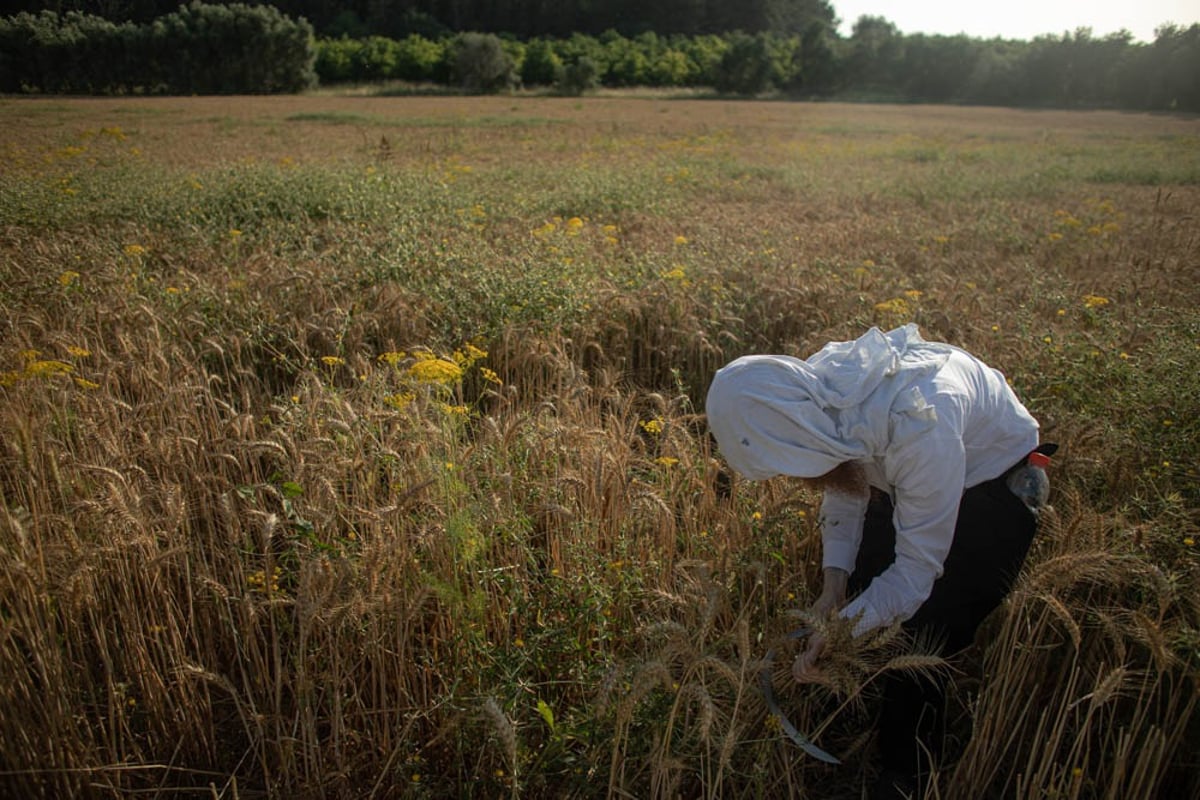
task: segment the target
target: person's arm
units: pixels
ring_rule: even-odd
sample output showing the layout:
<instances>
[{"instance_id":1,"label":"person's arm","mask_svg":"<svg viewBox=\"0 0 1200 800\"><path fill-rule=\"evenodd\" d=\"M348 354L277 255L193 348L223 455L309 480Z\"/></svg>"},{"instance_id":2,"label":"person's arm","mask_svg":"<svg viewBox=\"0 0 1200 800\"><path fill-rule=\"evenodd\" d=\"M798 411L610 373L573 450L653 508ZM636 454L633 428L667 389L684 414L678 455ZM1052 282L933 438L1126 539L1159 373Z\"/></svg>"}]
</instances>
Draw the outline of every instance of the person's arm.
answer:
<instances>
[{"instance_id":1,"label":"person's arm","mask_svg":"<svg viewBox=\"0 0 1200 800\"><path fill-rule=\"evenodd\" d=\"M827 490L823 493L820 511L820 519L822 543L822 567L827 570L832 567L848 573L853 572L863 532L863 524L869 500L869 490L859 495L838 491Z\"/></svg>"},{"instance_id":2,"label":"person's arm","mask_svg":"<svg viewBox=\"0 0 1200 800\"><path fill-rule=\"evenodd\" d=\"M934 583L942 573L943 565L952 543L965 480L965 454L961 438L953 436L931 436L890 456L885 466L889 481L895 488L893 521L896 529L896 561L869 584L866 590L842 609L842 617L853 618L861 614L854 631L855 635L910 618L929 596Z\"/></svg>"},{"instance_id":3,"label":"person's arm","mask_svg":"<svg viewBox=\"0 0 1200 800\"><path fill-rule=\"evenodd\" d=\"M808 610L819 617L837 612L845 604L849 574L853 571L862 537L863 523L869 499L869 491L856 495L826 490L823 495L821 509L823 579L822 592ZM825 639L818 633L813 633L808 639L803 650L795 658L792 669L794 680L803 683L819 679L819 671L815 666L824 649Z\"/></svg>"},{"instance_id":4,"label":"person's arm","mask_svg":"<svg viewBox=\"0 0 1200 800\"><path fill-rule=\"evenodd\" d=\"M821 593L811 607L811 612L819 616L824 616L838 610L845 604L849 574L846 570L832 566L823 568L823 587Z\"/></svg>"}]
</instances>

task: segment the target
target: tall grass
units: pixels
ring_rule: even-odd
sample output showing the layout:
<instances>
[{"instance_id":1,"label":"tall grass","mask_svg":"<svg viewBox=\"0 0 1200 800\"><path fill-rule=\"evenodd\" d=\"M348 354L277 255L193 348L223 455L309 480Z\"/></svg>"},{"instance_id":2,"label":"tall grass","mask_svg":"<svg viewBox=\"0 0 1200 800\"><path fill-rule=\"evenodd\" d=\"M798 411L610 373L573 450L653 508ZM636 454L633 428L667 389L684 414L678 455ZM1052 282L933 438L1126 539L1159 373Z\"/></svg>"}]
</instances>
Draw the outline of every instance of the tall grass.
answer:
<instances>
[{"instance_id":1,"label":"tall grass","mask_svg":"<svg viewBox=\"0 0 1200 800\"><path fill-rule=\"evenodd\" d=\"M950 756L934 791L939 798L1184 796L1199 792L1195 703L1200 641L1195 457L1200 372L1194 122L1123 115L1042 115L942 109L926 122L902 109L637 101L522 101L521 116L556 121L539 127L500 124L513 100L482 100L473 118L456 101L392 100L353 110L327 98L228 107L236 134L224 139L206 101L80 103L7 103L1 135L0 546L0 785L12 796L459 797L856 797L870 778L875 687L888 669L952 669ZM1054 463L1055 500L1018 587L968 658L949 664L889 632L841 651L825 686L797 689L786 679L786 634L820 578L815 496L787 481L731 482L712 449L701 412L711 372L731 357L756 350L808 354L826 340L911 320L1002 368L1063 451ZM801 756L771 724L756 684L765 652L782 647L775 683L794 721L847 763L835 770ZM410 120L439 119L425 138Z\"/></svg>"}]
</instances>

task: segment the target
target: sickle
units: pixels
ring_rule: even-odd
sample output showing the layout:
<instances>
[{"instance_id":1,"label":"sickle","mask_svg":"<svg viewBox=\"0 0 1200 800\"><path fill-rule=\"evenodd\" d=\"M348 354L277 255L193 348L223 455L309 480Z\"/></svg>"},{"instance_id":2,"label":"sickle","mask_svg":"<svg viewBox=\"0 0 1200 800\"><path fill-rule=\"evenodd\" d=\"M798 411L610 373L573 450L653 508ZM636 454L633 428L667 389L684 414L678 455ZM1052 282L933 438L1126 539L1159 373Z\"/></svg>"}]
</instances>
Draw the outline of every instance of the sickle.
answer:
<instances>
[{"instance_id":1,"label":"sickle","mask_svg":"<svg viewBox=\"0 0 1200 800\"><path fill-rule=\"evenodd\" d=\"M810 756L829 764L841 764L840 760L817 746L794 726L780 708L774 693L771 669L776 651L772 648L767 653L759 677L759 683L769 711L789 738ZM811 632L806 628L799 628L789 633L786 638L790 640L802 638Z\"/></svg>"}]
</instances>

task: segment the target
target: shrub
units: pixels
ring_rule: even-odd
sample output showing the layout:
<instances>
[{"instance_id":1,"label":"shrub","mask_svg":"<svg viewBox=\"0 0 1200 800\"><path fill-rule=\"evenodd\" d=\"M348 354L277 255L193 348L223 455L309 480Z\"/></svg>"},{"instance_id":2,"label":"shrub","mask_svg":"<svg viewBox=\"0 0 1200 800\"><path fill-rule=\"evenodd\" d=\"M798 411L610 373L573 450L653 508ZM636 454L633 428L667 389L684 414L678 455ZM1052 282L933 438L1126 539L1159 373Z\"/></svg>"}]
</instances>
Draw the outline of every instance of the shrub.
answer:
<instances>
[{"instance_id":1,"label":"shrub","mask_svg":"<svg viewBox=\"0 0 1200 800\"><path fill-rule=\"evenodd\" d=\"M535 39L529 43L526 49L525 58L521 68L521 78L523 83L531 85L556 85L561 81L564 71L564 64L549 42L541 39Z\"/></svg>"},{"instance_id":2,"label":"shrub","mask_svg":"<svg viewBox=\"0 0 1200 800\"><path fill-rule=\"evenodd\" d=\"M650 63L645 54L633 43L628 40L621 39L610 44L608 48L610 65L607 78L607 84L618 86L635 86L649 84Z\"/></svg>"},{"instance_id":3,"label":"shrub","mask_svg":"<svg viewBox=\"0 0 1200 800\"><path fill-rule=\"evenodd\" d=\"M680 86L690 84L689 79L693 71L687 56L678 50L668 49L659 54L650 67L649 72L650 81L656 86Z\"/></svg>"},{"instance_id":4,"label":"shrub","mask_svg":"<svg viewBox=\"0 0 1200 800\"><path fill-rule=\"evenodd\" d=\"M730 41L730 47L721 58L720 64L716 68L716 90L735 95L757 95L774 88L779 77L779 69L774 60L774 56L765 35L750 36L743 34L734 34Z\"/></svg>"},{"instance_id":5,"label":"shrub","mask_svg":"<svg viewBox=\"0 0 1200 800\"><path fill-rule=\"evenodd\" d=\"M599 86L599 70L594 60L587 56L583 56L564 68L562 78L558 84L558 89L561 94L572 96L580 95Z\"/></svg>"},{"instance_id":6,"label":"shrub","mask_svg":"<svg viewBox=\"0 0 1200 800\"><path fill-rule=\"evenodd\" d=\"M291 20L272 6L208 5L197 1L154 21L151 26L151 50L156 76L162 78L166 89L171 92L207 94L292 92L310 87L316 80L311 26L304 20Z\"/></svg>"},{"instance_id":7,"label":"shrub","mask_svg":"<svg viewBox=\"0 0 1200 800\"><path fill-rule=\"evenodd\" d=\"M398 43L395 77L411 81L428 81L437 79L439 66L445 58L445 48L443 44L429 39L419 34L411 34Z\"/></svg>"},{"instance_id":8,"label":"shrub","mask_svg":"<svg viewBox=\"0 0 1200 800\"><path fill-rule=\"evenodd\" d=\"M514 60L506 51L500 39L493 34L465 33L455 39L452 46L452 77L455 83L468 91L488 93L495 93L509 89L516 85L517 77Z\"/></svg>"},{"instance_id":9,"label":"shrub","mask_svg":"<svg viewBox=\"0 0 1200 800\"><path fill-rule=\"evenodd\" d=\"M555 51L566 66L573 64L586 57L590 60L595 71L597 80L603 82L608 71L610 61L607 47L594 37L576 33L564 40L560 40L555 43Z\"/></svg>"},{"instance_id":10,"label":"shrub","mask_svg":"<svg viewBox=\"0 0 1200 800\"><path fill-rule=\"evenodd\" d=\"M675 47L685 54L688 60L690 72L685 80L685 85L715 85L717 73L720 63L729 46L725 38L713 35L692 37L682 37Z\"/></svg>"},{"instance_id":11,"label":"shrub","mask_svg":"<svg viewBox=\"0 0 1200 800\"><path fill-rule=\"evenodd\" d=\"M316 45L315 71L322 82L341 82L353 80L356 76L356 66L359 62L362 43L356 40L342 37L338 39L326 39L318 41Z\"/></svg>"},{"instance_id":12,"label":"shrub","mask_svg":"<svg viewBox=\"0 0 1200 800\"><path fill-rule=\"evenodd\" d=\"M355 79L364 81L388 79L394 77L397 70L399 56L397 43L390 39L377 36L371 36L361 41L361 45L355 54L353 75Z\"/></svg>"}]
</instances>

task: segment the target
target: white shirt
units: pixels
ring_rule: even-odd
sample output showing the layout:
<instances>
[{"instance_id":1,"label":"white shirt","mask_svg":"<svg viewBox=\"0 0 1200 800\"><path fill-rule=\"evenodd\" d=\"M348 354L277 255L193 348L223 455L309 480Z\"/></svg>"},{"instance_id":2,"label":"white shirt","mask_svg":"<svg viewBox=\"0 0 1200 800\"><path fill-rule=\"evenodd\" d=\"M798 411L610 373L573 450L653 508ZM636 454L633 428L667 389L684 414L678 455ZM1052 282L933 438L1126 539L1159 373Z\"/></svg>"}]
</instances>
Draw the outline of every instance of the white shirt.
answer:
<instances>
[{"instance_id":1,"label":"white shirt","mask_svg":"<svg viewBox=\"0 0 1200 800\"><path fill-rule=\"evenodd\" d=\"M934 423L913 435L905 435L903 418L892 420L891 438L881 450L856 461L862 465L869 484L890 494L894 505L893 523L896 530L896 561L840 612L846 618L862 615L855 628L855 635L911 617L929 596L942 568L954 537L959 504L965 489L999 476L1038 446L1038 425L1007 384L1003 375L964 351L954 348L943 365L912 383L934 413ZM823 565L853 573L869 497L827 491L821 501Z\"/></svg>"}]
</instances>

